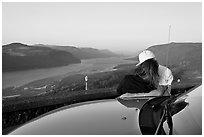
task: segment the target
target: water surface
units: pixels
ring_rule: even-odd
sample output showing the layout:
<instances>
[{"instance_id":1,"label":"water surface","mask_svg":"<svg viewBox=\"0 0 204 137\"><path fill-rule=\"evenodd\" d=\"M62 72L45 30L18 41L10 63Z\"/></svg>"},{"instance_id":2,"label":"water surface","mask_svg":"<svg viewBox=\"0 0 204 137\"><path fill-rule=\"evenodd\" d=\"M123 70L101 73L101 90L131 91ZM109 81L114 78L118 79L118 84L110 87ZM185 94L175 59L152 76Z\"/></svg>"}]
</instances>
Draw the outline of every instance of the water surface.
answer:
<instances>
[{"instance_id":1,"label":"water surface","mask_svg":"<svg viewBox=\"0 0 204 137\"><path fill-rule=\"evenodd\" d=\"M37 80L51 77L60 76L64 77L72 74L79 73L89 73L94 72L108 71L112 69L113 67L119 65L117 64L122 64L131 63L135 61L125 60L122 58L110 57L112 58L102 58L94 59L82 60L82 63L78 64L73 64L65 66L59 67L50 68L40 69L27 70L23 71L3 72L2 75L2 87L3 89L11 86L20 86L33 81Z\"/></svg>"}]
</instances>

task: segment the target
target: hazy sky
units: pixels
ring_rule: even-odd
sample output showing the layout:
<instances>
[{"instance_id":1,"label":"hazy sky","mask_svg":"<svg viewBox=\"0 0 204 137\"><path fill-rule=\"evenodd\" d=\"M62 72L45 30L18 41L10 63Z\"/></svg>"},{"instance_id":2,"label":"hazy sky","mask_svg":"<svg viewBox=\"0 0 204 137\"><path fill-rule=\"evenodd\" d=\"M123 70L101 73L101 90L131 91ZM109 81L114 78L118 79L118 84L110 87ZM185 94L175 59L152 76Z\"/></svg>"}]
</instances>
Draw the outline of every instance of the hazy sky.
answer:
<instances>
[{"instance_id":1,"label":"hazy sky","mask_svg":"<svg viewBox=\"0 0 204 137\"><path fill-rule=\"evenodd\" d=\"M187 2L179 3L140 3L136 2L130 3L131 2L123 3L116 2L110 3L92 3L88 2L84 3L73 3L69 2L65 3L53 3L49 2L41 3L21 3L10 3L2 3L2 18L3 28L2 38L3 44L8 44L14 42L19 42L27 44L36 44L67 45L73 45L77 47L91 47L101 49L109 49L113 51L132 52L132 53L156 44L167 43L168 41L168 28L171 23L171 41L178 42L202 42L202 3L191 3Z\"/></svg>"}]
</instances>

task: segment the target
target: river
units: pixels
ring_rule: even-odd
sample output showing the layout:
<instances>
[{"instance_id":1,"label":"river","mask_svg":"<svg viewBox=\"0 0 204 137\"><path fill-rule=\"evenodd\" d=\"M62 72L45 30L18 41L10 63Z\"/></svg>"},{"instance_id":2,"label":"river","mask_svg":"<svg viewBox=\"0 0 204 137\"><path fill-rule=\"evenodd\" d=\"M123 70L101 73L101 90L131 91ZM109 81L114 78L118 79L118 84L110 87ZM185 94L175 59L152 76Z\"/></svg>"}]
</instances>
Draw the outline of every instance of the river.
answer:
<instances>
[{"instance_id":1,"label":"river","mask_svg":"<svg viewBox=\"0 0 204 137\"><path fill-rule=\"evenodd\" d=\"M21 71L5 72L2 73L2 88L4 89L8 87L14 86L16 87L21 86L27 83L37 80L51 77L62 76L66 76L77 73L91 73L96 72L107 71L111 70L114 66L116 66L120 64L125 64L132 63L135 61L125 60L122 58L110 57L112 58L104 58L92 59L82 60L82 63L78 64L73 64L65 66L59 67L50 68L42 69L37 69Z\"/></svg>"}]
</instances>

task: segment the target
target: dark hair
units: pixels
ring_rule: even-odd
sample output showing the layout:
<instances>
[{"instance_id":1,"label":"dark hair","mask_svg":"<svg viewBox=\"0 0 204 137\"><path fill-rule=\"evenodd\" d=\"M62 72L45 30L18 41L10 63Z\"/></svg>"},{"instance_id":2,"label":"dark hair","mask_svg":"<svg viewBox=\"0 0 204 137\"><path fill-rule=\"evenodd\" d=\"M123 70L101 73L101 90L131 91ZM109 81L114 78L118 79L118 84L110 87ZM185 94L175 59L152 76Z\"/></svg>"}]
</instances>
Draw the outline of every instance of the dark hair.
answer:
<instances>
[{"instance_id":1,"label":"dark hair","mask_svg":"<svg viewBox=\"0 0 204 137\"><path fill-rule=\"evenodd\" d=\"M157 88L159 84L159 78L158 69L159 65L157 61L154 59L149 59L145 61L138 66L137 67L135 70L136 75L138 75L143 79L149 83L150 85L151 86L155 88Z\"/></svg>"}]
</instances>

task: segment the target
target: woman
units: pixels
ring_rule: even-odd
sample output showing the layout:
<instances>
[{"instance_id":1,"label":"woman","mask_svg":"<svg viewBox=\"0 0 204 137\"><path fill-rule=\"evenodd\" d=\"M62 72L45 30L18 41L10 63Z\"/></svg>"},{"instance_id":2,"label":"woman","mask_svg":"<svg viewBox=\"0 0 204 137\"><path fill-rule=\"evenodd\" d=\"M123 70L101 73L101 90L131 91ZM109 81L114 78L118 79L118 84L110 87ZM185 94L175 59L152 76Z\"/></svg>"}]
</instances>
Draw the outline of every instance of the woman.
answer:
<instances>
[{"instance_id":1,"label":"woman","mask_svg":"<svg viewBox=\"0 0 204 137\"><path fill-rule=\"evenodd\" d=\"M170 72L163 69L158 63L155 58L155 55L150 51L146 50L139 54L139 64L136 65L135 74L133 75L126 75L124 79L122 80L117 89L117 91L119 94L120 95L122 94L131 95L127 93L136 93L136 94L133 95L140 96L152 96L171 95L167 93L165 93L163 86L165 84L167 83L160 83L163 81L167 81L171 80L170 82L172 82L172 79L173 78L169 79L170 77L163 72Z\"/></svg>"}]
</instances>

